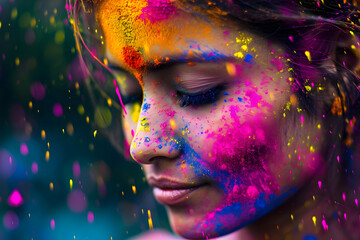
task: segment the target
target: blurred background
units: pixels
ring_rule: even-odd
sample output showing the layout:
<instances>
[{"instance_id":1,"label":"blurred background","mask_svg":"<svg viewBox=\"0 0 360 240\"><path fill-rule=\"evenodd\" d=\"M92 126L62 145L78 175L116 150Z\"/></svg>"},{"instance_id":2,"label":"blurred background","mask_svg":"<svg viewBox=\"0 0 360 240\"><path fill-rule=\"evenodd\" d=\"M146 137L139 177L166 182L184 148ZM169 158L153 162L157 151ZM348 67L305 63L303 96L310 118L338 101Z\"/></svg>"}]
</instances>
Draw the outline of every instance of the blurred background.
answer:
<instances>
[{"instance_id":1,"label":"blurred background","mask_svg":"<svg viewBox=\"0 0 360 240\"><path fill-rule=\"evenodd\" d=\"M65 7L65 0L0 0L0 184L0 240L6 239L125 239L153 228L169 229L165 212L155 201L138 165L124 159L111 145L103 133L104 121L92 107L79 65L73 36ZM105 126L111 123L111 105L103 107L101 111L108 115Z\"/></svg>"}]
</instances>

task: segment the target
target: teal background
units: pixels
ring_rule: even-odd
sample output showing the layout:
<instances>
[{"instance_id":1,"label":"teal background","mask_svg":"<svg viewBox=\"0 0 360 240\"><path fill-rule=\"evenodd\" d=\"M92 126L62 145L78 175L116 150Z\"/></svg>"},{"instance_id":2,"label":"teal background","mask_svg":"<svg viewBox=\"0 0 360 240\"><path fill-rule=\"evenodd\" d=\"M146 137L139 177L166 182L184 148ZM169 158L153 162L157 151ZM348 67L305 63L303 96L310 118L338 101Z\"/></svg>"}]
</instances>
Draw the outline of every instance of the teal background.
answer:
<instances>
[{"instance_id":1,"label":"teal background","mask_svg":"<svg viewBox=\"0 0 360 240\"><path fill-rule=\"evenodd\" d=\"M126 160L113 148L94 119L94 113L79 65L72 31L68 21L65 0L0 0L0 119L0 239L125 239L149 229L147 211L151 211L152 220L155 228L169 229L164 209L156 203L137 163ZM72 211L69 207L67 198L75 191L81 191L87 200L86 208L79 212ZM7 199L16 188L23 198L23 203L17 207L10 206ZM35 83L41 83L45 90L44 98L37 100L30 92ZM60 104L64 112L59 118L53 114L54 104ZM80 175L78 178L72 169L75 163L80 165ZM6 224L9 214L13 217L10 229ZM28 147L28 153L21 153L21 145ZM87 216L91 212L94 216L94 221L90 223ZM45 140L40 134L45 130ZM46 160L47 150L51 156ZM117 110L105 105L113 112ZM55 223L55 227L51 227L52 219ZM31 169L37 164L38 170ZM84 113L78 110L83 106ZM70 179L74 184L70 188ZM53 182L53 191L49 188ZM132 190L136 186L136 195ZM94 130L98 132L94 138ZM87 124L86 117L90 120Z\"/></svg>"}]
</instances>

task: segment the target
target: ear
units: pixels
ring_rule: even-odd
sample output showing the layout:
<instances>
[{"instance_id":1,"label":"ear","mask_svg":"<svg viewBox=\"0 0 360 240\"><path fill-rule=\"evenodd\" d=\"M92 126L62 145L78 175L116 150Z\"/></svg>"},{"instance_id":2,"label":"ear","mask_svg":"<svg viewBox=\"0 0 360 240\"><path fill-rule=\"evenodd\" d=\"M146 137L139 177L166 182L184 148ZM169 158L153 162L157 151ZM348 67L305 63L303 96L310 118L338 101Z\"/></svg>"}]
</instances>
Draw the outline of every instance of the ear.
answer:
<instances>
[{"instance_id":1,"label":"ear","mask_svg":"<svg viewBox=\"0 0 360 240\"><path fill-rule=\"evenodd\" d=\"M360 77L360 43L359 36L357 36L352 32L348 32L350 33L341 33L338 37L336 43L336 47L334 53L335 57L334 59L337 63L356 74Z\"/></svg>"}]
</instances>

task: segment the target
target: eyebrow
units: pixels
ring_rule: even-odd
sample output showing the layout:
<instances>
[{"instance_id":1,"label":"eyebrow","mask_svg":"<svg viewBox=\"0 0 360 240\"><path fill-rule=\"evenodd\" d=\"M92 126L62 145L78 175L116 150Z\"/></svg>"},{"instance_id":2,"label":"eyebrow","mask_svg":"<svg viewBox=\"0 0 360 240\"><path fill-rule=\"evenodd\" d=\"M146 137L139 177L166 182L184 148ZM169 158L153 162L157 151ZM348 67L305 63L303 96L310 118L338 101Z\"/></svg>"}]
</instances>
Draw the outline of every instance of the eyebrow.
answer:
<instances>
[{"instance_id":1,"label":"eyebrow","mask_svg":"<svg viewBox=\"0 0 360 240\"><path fill-rule=\"evenodd\" d=\"M241 60L233 56L229 56L222 54L217 53L212 51L213 52L202 52L200 53L196 51L191 53L191 56L189 56L189 52L185 54L177 55L170 55L162 57L162 61L147 63L145 67L147 72L152 72L171 67L172 66L183 63L218 63L233 62ZM108 67L112 70L120 71L129 74L130 72L117 64L113 64L109 61Z\"/></svg>"}]
</instances>

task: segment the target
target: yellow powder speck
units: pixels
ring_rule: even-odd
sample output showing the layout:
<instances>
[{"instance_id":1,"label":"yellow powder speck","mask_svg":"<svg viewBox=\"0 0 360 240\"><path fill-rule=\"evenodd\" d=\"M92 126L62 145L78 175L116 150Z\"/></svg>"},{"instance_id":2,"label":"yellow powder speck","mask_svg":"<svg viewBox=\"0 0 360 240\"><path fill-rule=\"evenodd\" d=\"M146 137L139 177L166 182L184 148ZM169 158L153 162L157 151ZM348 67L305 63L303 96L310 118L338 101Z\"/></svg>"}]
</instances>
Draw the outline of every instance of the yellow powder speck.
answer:
<instances>
[{"instance_id":1,"label":"yellow powder speck","mask_svg":"<svg viewBox=\"0 0 360 240\"><path fill-rule=\"evenodd\" d=\"M130 111L130 115L132 119L133 122L136 123L137 123L140 115L141 106L139 102L135 102L137 103L134 103ZM141 122L145 124L147 123L143 122Z\"/></svg>"},{"instance_id":2,"label":"yellow powder speck","mask_svg":"<svg viewBox=\"0 0 360 240\"><path fill-rule=\"evenodd\" d=\"M15 7L13 10L12 8L11 15L11 19L15 19L18 15L18 11Z\"/></svg>"},{"instance_id":3,"label":"yellow powder speck","mask_svg":"<svg viewBox=\"0 0 360 240\"><path fill-rule=\"evenodd\" d=\"M69 181L70 188L72 191L73 185L73 180L71 178Z\"/></svg>"},{"instance_id":4,"label":"yellow powder speck","mask_svg":"<svg viewBox=\"0 0 360 240\"><path fill-rule=\"evenodd\" d=\"M305 51L305 54L309 61L312 61L310 52L309 51Z\"/></svg>"},{"instance_id":5,"label":"yellow powder speck","mask_svg":"<svg viewBox=\"0 0 360 240\"><path fill-rule=\"evenodd\" d=\"M136 194L136 186L133 185L132 188L133 193Z\"/></svg>"},{"instance_id":6,"label":"yellow powder speck","mask_svg":"<svg viewBox=\"0 0 360 240\"><path fill-rule=\"evenodd\" d=\"M20 59L18 58L16 58L15 61L16 66L19 66L20 64Z\"/></svg>"},{"instance_id":7,"label":"yellow powder speck","mask_svg":"<svg viewBox=\"0 0 360 240\"><path fill-rule=\"evenodd\" d=\"M42 130L41 133L41 137L44 141L46 136L45 130Z\"/></svg>"},{"instance_id":8,"label":"yellow powder speck","mask_svg":"<svg viewBox=\"0 0 360 240\"><path fill-rule=\"evenodd\" d=\"M244 54L242 52L238 52L234 54L235 57L242 58L244 57Z\"/></svg>"},{"instance_id":9,"label":"yellow powder speck","mask_svg":"<svg viewBox=\"0 0 360 240\"><path fill-rule=\"evenodd\" d=\"M315 150L313 146L310 146L310 152L313 152L311 153L315 152Z\"/></svg>"},{"instance_id":10,"label":"yellow powder speck","mask_svg":"<svg viewBox=\"0 0 360 240\"><path fill-rule=\"evenodd\" d=\"M29 108L32 109L33 108L33 104L32 101L29 101Z\"/></svg>"},{"instance_id":11,"label":"yellow powder speck","mask_svg":"<svg viewBox=\"0 0 360 240\"><path fill-rule=\"evenodd\" d=\"M50 156L50 155L49 151L46 151L45 158L45 159L48 163Z\"/></svg>"},{"instance_id":12,"label":"yellow powder speck","mask_svg":"<svg viewBox=\"0 0 360 240\"><path fill-rule=\"evenodd\" d=\"M151 213L149 209L148 211L148 219L149 229L153 229L153 224L151 216Z\"/></svg>"},{"instance_id":13,"label":"yellow powder speck","mask_svg":"<svg viewBox=\"0 0 360 240\"><path fill-rule=\"evenodd\" d=\"M36 25L36 19L34 18L32 18L30 22L30 26L33 27L37 26Z\"/></svg>"},{"instance_id":14,"label":"yellow powder speck","mask_svg":"<svg viewBox=\"0 0 360 240\"><path fill-rule=\"evenodd\" d=\"M94 139L95 138L97 134L97 130L95 130L93 134L94 135Z\"/></svg>"},{"instance_id":15,"label":"yellow powder speck","mask_svg":"<svg viewBox=\"0 0 360 240\"><path fill-rule=\"evenodd\" d=\"M110 108L112 105L112 101L109 97L107 100L107 103Z\"/></svg>"},{"instance_id":16,"label":"yellow powder speck","mask_svg":"<svg viewBox=\"0 0 360 240\"><path fill-rule=\"evenodd\" d=\"M50 19L50 23L53 24L55 23L55 19L54 16L51 16Z\"/></svg>"},{"instance_id":17,"label":"yellow powder speck","mask_svg":"<svg viewBox=\"0 0 360 240\"><path fill-rule=\"evenodd\" d=\"M86 117L86 122L89 123L90 119L89 120L89 116Z\"/></svg>"},{"instance_id":18,"label":"yellow powder speck","mask_svg":"<svg viewBox=\"0 0 360 240\"><path fill-rule=\"evenodd\" d=\"M318 129L321 129L321 124L319 124L317 125Z\"/></svg>"},{"instance_id":19,"label":"yellow powder speck","mask_svg":"<svg viewBox=\"0 0 360 240\"><path fill-rule=\"evenodd\" d=\"M51 191L53 191L54 185L51 181L49 185Z\"/></svg>"},{"instance_id":20,"label":"yellow powder speck","mask_svg":"<svg viewBox=\"0 0 360 240\"><path fill-rule=\"evenodd\" d=\"M316 226L316 217L314 216L313 215L312 220L313 221L315 228Z\"/></svg>"}]
</instances>

